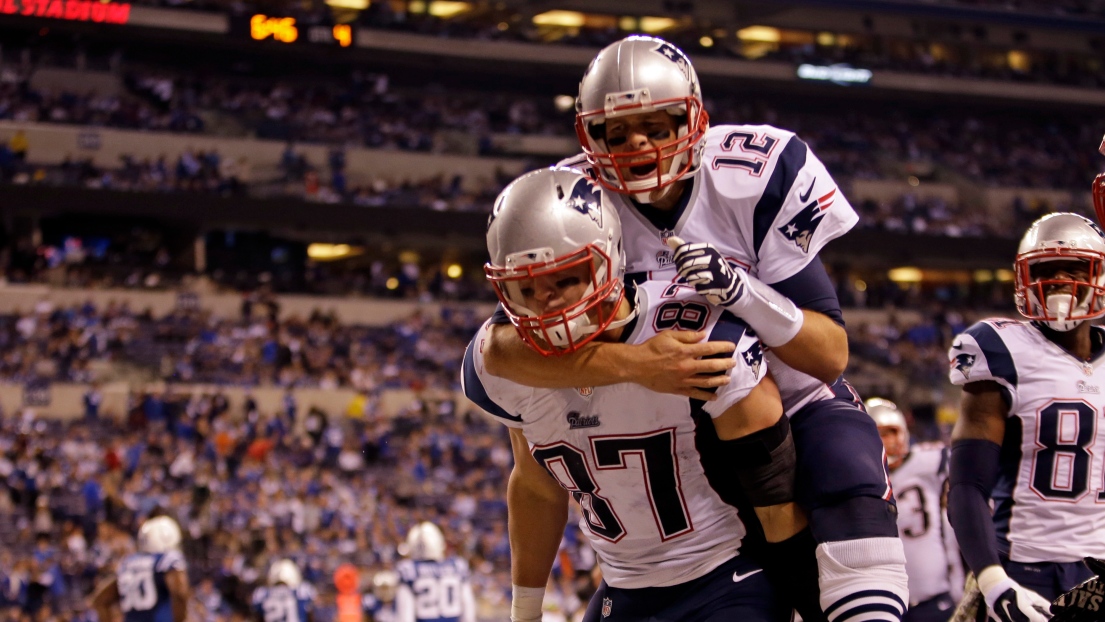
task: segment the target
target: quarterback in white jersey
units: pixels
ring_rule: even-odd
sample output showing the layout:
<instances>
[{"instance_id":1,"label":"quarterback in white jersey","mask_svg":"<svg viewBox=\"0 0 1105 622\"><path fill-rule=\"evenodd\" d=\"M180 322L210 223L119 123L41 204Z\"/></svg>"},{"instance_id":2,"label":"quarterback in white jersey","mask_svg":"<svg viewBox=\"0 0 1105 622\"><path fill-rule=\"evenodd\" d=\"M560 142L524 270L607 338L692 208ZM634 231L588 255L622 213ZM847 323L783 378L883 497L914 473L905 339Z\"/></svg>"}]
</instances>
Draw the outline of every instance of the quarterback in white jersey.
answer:
<instances>
[{"instance_id":1,"label":"quarterback in white jersey","mask_svg":"<svg viewBox=\"0 0 1105 622\"><path fill-rule=\"evenodd\" d=\"M642 342L662 330L700 331L738 345L730 380L709 403L653 392L631 383L570 389L533 389L487 373L483 356L491 322L482 327L464 357L464 393L510 429L516 462L508 499L515 590L513 620L538 619L544 587L566 522L568 492L582 508L580 527L597 553L604 580L585 620L637 620L651 614L657 620L749 619L772 620L782 613L760 566L739 553L747 530L739 515L734 487L738 481L765 523L768 539L786 539L805 526L793 503L793 446L776 388L768 376L759 341L743 322L709 303L692 288L679 282L624 283L618 217L589 180L571 169L548 169L523 176L505 188L496 204L488 230L488 274L521 336L536 350L552 355L576 349L592 339ZM776 532L772 512L790 513L788 530Z\"/></svg>"},{"instance_id":2,"label":"quarterback in white jersey","mask_svg":"<svg viewBox=\"0 0 1105 622\"><path fill-rule=\"evenodd\" d=\"M945 494L947 481L949 450L943 443L922 443L911 445L907 422L903 413L893 402L880 398L870 398L865 403L869 414L875 420L884 443L898 509L898 524L904 546L909 583L910 607L903 619L907 622L946 622L963 592L964 573L957 545L946 514Z\"/></svg>"},{"instance_id":3,"label":"quarterback in white jersey","mask_svg":"<svg viewBox=\"0 0 1105 622\"><path fill-rule=\"evenodd\" d=\"M992 614L1000 619L1044 620L1050 601L1091 575L1080 559L1105 556L1105 435L1098 433L1105 410L1105 331L1089 322L1105 314L1105 235L1095 223L1075 214L1060 213L1047 215L1034 223L1021 241L1015 265L1017 310L1032 321L993 319L977 323L956 338L949 352L950 381L964 387L961 417L954 430L949 501L950 516L962 550ZM991 519L987 503L991 497L995 508Z\"/></svg>"},{"instance_id":4,"label":"quarterback in white jersey","mask_svg":"<svg viewBox=\"0 0 1105 622\"><path fill-rule=\"evenodd\" d=\"M809 622L832 619L899 620L908 600L904 560L877 430L863 411L861 400L841 377L848 358L847 336L834 288L817 254L825 244L853 228L858 218L824 166L792 132L761 125L709 125L696 73L684 52L656 37L632 36L602 49L583 76L577 101L577 132L584 155L562 163L579 169L609 192L623 221L628 271L668 283L678 275L705 297L747 323L760 339L791 423L798 459L797 501L808 514L812 530L788 545L807 554L774 554L766 560L808 560L814 572L800 571L804 582L789 591L812 595L801 614ZM494 326L484 356L489 373L532 387L563 388L631 382L662 392L713 400L703 388L720 386L726 379L706 374L722 368L704 355L730 351L701 342L702 333L661 333L643 344L591 343L586 351L555 360L529 353L510 326ZM767 571L793 577L794 565Z\"/></svg>"}]
</instances>

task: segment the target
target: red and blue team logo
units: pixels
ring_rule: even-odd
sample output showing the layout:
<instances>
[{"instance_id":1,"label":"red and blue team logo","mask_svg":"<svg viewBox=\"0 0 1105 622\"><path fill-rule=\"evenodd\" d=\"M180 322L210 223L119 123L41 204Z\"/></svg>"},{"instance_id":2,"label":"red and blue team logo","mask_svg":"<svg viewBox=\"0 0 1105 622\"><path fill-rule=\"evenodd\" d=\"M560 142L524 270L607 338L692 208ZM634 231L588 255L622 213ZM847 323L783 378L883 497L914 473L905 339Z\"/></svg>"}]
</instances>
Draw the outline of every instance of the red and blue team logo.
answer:
<instances>
[{"instance_id":1,"label":"red and blue team logo","mask_svg":"<svg viewBox=\"0 0 1105 622\"><path fill-rule=\"evenodd\" d=\"M976 359L976 355L964 353L956 355L950 362L950 365L955 369L962 373L965 378L969 376L970 371L974 364Z\"/></svg>"},{"instance_id":2,"label":"red and blue team logo","mask_svg":"<svg viewBox=\"0 0 1105 622\"><path fill-rule=\"evenodd\" d=\"M748 349L742 352L741 356L746 365L748 365L752 372L754 377L759 377L759 374L763 359L763 352L761 344L758 340L750 345Z\"/></svg>"},{"instance_id":3,"label":"red and blue team logo","mask_svg":"<svg viewBox=\"0 0 1105 622\"><path fill-rule=\"evenodd\" d=\"M586 215L601 229L603 225L602 221L601 198L600 190L587 179L580 179L573 187L571 195L566 201L566 205L582 214Z\"/></svg>"},{"instance_id":4,"label":"red and blue team logo","mask_svg":"<svg viewBox=\"0 0 1105 622\"><path fill-rule=\"evenodd\" d=\"M818 227L824 218L826 212L834 202L837 190L835 186L831 191L805 206L792 220L778 229L786 239L794 243L806 253L808 253L811 241ZM804 195L798 197L804 201L808 199L813 190L813 182Z\"/></svg>"},{"instance_id":5,"label":"red and blue team logo","mask_svg":"<svg viewBox=\"0 0 1105 622\"><path fill-rule=\"evenodd\" d=\"M601 613L604 618L610 616L612 608L612 600L608 598L604 598L602 604L602 608Z\"/></svg>"}]
</instances>

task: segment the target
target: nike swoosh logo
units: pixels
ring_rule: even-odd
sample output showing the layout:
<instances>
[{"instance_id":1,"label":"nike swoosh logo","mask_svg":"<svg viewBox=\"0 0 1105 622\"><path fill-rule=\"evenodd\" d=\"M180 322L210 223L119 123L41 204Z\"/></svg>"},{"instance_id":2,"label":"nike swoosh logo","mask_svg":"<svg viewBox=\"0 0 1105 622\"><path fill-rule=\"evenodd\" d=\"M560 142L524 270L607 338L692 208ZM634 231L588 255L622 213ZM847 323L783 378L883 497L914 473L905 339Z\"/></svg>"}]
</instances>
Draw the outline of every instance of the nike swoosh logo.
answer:
<instances>
[{"instance_id":1,"label":"nike swoosh logo","mask_svg":"<svg viewBox=\"0 0 1105 622\"><path fill-rule=\"evenodd\" d=\"M812 193L813 188L816 182L816 176L809 186L804 194L800 194L799 197L801 202L806 202L809 198Z\"/></svg>"},{"instance_id":2,"label":"nike swoosh logo","mask_svg":"<svg viewBox=\"0 0 1105 622\"><path fill-rule=\"evenodd\" d=\"M965 347L962 344L958 343L953 343L953 344L950 349L957 350L961 350Z\"/></svg>"},{"instance_id":3,"label":"nike swoosh logo","mask_svg":"<svg viewBox=\"0 0 1105 622\"><path fill-rule=\"evenodd\" d=\"M1015 619L1009 609L1010 601L1002 601L1002 607L1006 616L1005 619L1011 621Z\"/></svg>"},{"instance_id":4,"label":"nike swoosh logo","mask_svg":"<svg viewBox=\"0 0 1105 622\"><path fill-rule=\"evenodd\" d=\"M762 572L762 569L758 569L749 572L742 575L734 572L733 577L733 582L736 583L740 582L749 577L758 573Z\"/></svg>"}]
</instances>

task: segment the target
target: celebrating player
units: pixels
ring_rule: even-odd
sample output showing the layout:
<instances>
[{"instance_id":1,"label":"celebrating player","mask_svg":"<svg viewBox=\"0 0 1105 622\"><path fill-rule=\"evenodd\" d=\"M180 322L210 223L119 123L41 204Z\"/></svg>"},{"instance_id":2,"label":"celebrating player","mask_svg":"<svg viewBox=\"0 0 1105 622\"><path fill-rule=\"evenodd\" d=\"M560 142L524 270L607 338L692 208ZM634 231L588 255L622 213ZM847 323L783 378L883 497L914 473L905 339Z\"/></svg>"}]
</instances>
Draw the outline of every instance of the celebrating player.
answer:
<instances>
[{"instance_id":1,"label":"celebrating player","mask_svg":"<svg viewBox=\"0 0 1105 622\"><path fill-rule=\"evenodd\" d=\"M903 619L907 622L946 622L961 596L964 576L958 549L946 515L945 493L947 478L948 450L942 443L924 443L912 446L905 416L893 401L871 397L865 402L868 413L876 423L885 448L899 513L898 524L906 555L906 564L909 581L910 607Z\"/></svg>"},{"instance_id":2,"label":"celebrating player","mask_svg":"<svg viewBox=\"0 0 1105 622\"><path fill-rule=\"evenodd\" d=\"M900 620L908 598L904 556L877 430L841 376L847 362L847 339L835 291L818 256L819 249L854 226L858 218L821 162L794 133L763 125L709 125L695 71L681 49L654 37L632 36L607 47L595 57L579 85L577 127L584 154L563 164L587 169L592 178L607 189L622 220L627 271L669 282L678 277L752 327L763 345L792 427L798 458L797 499L809 516L820 574L819 608L839 622L858 616L865 620ZM642 344L592 343L576 353L549 359L528 349L512 328L499 324L484 347L487 372L531 387L564 388L633 382L658 391L712 400L706 389L724 384L728 377L706 375L723 369L724 359L705 358L732 350L729 344L703 342L699 332L663 332ZM789 591L817 596L818 585L794 586ZM828 617L807 607L801 613L807 621ZM773 554L767 560L801 560L801 554ZM788 548L802 551L801 534ZM687 240L672 250L668 242Z\"/></svg>"},{"instance_id":3,"label":"celebrating player","mask_svg":"<svg viewBox=\"0 0 1105 622\"><path fill-rule=\"evenodd\" d=\"M120 562L115 576L98 589L92 599L92 605L100 620L112 620L111 607L117 603L123 614L124 622L184 622L187 616L187 606L190 594L185 560L180 550L181 532L176 522L168 516L158 516L145 521L138 531L138 552L127 556Z\"/></svg>"},{"instance_id":4,"label":"celebrating player","mask_svg":"<svg viewBox=\"0 0 1105 622\"><path fill-rule=\"evenodd\" d=\"M400 579L395 599L395 619L399 622L476 622L475 600L470 581L468 565L464 560L457 557L446 557L446 545L444 535L437 526L429 522L421 522L409 531L403 553L409 558L401 560L395 567Z\"/></svg>"},{"instance_id":5,"label":"celebrating player","mask_svg":"<svg viewBox=\"0 0 1105 622\"><path fill-rule=\"evenodd\" d=\"M255 619L259 622L310 622L316 596L315 588L302 580L301 572L294 562L287 558L273 562L268 573L268 586L258 587L254 592L252 600L255 613Z\"/></svg>"},{"instance_id":6,"label":"celebrating player","mask_svg":"<svg viewBox=\"0 0 1105 622\"><path fill-rule=\"evenodd\" d=\"M1102 490L1105 436L1097 433L1105 408L1105 361L1102 356L1105 330L1090 323L1105 314L1105 233L1088 219L1067 212L1047 215L1032 224L1019 244L1015 265L1016 309L1030 321L986 320L972 326L956 338L949 352L950 382L963 387L960 418L954 429L950 473L949 513L960 547L991 615L1002 622L1043 620L1049 616L1049 602L1092 574L1081 561L1084 556L1105 557L1105 494Z\"/></svg>"},{"instance_id":7,"label":"celebrating player","mask_svg":"<svg viewBox=\"0 0 1105 622\"><path fill-rule=\"evenodd\" d=\"M767 374L760 343L743 322L709 304L689 286L677 283L623 281L624 265L619 218L592 182L575 170L560 168L532 172L507 185L495 205L488 227L489 276L520 336L533 350L554 355L573 352L592 340L640 343L659 331L677 326L738 344L732 381L718 390L717 400L707 403L626 384L572 389L534 389L485 373L483 355L490 324L485 324L464 357L465 394L510 428L516 464L507 489L514 589L512 621L540 620L544 590L567 518L569 491L584 510L580 525L597 554L604 579L588 610L586 620L772 620L782 613L760 566L739 553L746 530L735 506L734 485L743 487L772 540L785 540L806 524L793 502L793 443L775 384Z\"/></svg>"}]
</instances>

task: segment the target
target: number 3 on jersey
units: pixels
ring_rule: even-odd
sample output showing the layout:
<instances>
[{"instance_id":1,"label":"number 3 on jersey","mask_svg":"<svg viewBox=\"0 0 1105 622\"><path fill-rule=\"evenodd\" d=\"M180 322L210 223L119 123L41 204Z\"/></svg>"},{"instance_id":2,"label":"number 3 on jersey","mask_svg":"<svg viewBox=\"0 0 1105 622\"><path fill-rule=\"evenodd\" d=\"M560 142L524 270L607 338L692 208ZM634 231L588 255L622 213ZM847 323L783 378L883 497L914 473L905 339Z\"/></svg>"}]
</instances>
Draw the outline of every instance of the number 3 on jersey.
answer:
<instances>
[{"instance_id":1,"label":"number 3 on jersey","mask_svg":"<svg viewBox=\"0 0 1105 622\"><path fill-rule=\"evenodd\" d=\"M1083 401L1068 400L1050 402L1037 413L1037 444L1041 447L1035 452L1031 482L1032 489L1043 498L1061 501L1076 502L1089 491L1093 456L1088 447L1093 445L1097 431L1097 411L1089 404ZM1098 481L1103 489L1097 495L1097 501L1105 501L1105 481ZM1105 473L1100 477L1105 480Z\"/></svg>"}]
</instances>

